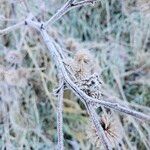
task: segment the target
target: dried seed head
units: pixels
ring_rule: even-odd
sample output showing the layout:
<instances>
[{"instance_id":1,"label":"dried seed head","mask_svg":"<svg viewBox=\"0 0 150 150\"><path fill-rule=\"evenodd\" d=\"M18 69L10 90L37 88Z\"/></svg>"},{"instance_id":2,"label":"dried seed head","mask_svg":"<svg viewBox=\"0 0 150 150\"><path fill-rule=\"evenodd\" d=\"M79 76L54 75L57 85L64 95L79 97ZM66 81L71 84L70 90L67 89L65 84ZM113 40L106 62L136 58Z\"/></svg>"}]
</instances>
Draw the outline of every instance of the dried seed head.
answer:
<instances>
[{"instance_id":1,"label":"dried seed head","mask_svg":"<svg viewBox=\"0 0 150 150\"><path fill-rule=\"evenodd\" d=\"M98 75L98 71L100 71L98 64L94 58L94 56L87 50L78 50L75 55L73 59L68 59L67 64L69 64L70 68L68 68L72 71L70 71L71 77L73 76L73 78L72 78L78 86L78 87L88 95L91 97L98 99L100 99L102 94L101 93L101 89L102 83L100 77Z\"/></svg>"},{"instance_id":2,"label":"dried seed head","mask_svg":"<svg viewBox=\"0 0 150 150\"><path fill-rule=\"evenodd\" d=\"M77 84L81 90L85 92L88 96L98 99L101 99L102 93L101 94L102 90L102 81L101 81L99 76L96 74L94 74L89 77L90 78L83 79L78 82L77 83Z\"/></svg>"},{"instance_id":3,"label":"dried seed head","mask_svg":"<svg viewBox=\"0 0 150 150\"><path fill-rule=\"evenodd\" d=\"M21 53L17 51L9 51L6 56L5 58L8 63L14 64L21 65L23 60L23 57Z\"/></svg>"},{"instance_id":4,"label":"dried seed head","mask_svg":"<svg viewBox=\"0 0 150 150\"><path fill-rule=\"evenodd\" d=\"M119 124L118 125L117 121L115 121L112 115L108 114L103 114L100 120L100 123L106 135L106 138L107 136L109 142L111 143L112 147L113 147L117 146L115 145L119 143L122 137L122 133L121 135ZM90 125L90 127L89 126L88 124L88 128L87 133L88 137L94 146L95 145L97 146L95 147L100 147L102 145L101 142L101 141L98 136L96 130L93 126L94 125ZM88 129L90 128L90 130Z\"/></svg>"},{"instance_id":5,"label":"dried seed head","mask_svg":"<svg viewBox=\"0 0 150 150\"><path fill-rule=\"evenodd\" d=\"M75 54L73 68L75 76L78 79L84 79L90 76L96 72L97 72L98 68L97 62L94 60L94 56L87 50L80 50Z\"/></svg>"}]
</instances>

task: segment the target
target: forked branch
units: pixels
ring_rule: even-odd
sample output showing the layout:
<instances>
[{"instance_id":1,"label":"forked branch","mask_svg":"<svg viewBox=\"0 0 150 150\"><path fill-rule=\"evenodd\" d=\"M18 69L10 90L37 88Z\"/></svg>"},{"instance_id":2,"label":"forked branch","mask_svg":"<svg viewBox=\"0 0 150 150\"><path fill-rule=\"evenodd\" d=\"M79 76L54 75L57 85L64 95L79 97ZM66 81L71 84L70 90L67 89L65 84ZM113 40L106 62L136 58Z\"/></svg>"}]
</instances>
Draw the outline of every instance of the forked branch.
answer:
<instances>
[{"instance_id":1,"label":"forked branch","mask_svg":"<svg viewBox=\"0 0 150 150\"><path fill-rule=\"evenodd\" d=\"M42 36L46 45L47 45L49 51L58 68L58 69L61 73L62 74L65 81L68 87L69 88L77 95L84 104L89 103L89 102L92 103L98 104L107 108L113 109L121 112L127 114L131 115L136 118L144 120L150 121L150 117L149 116L137 111L131 109L124 105L122 105L117 102L110 102L106 100L98 100L94 98L90 97L85 93L81 90L79 88L70 78L66 70L60 55L60 51L58 52L56 48L51 40L49 36L45 30L42 30L41 33Z\"/></svg>"},{"instance_id":2,"label":"forked branch","mask_svg":"<svg viewBox=\"0 0 150 150\"><path fill-rule=\"evenodd\" d=\"M36 21L33 21L34 17L31 15L28 16L27 19L15 25L2 30L0 30L0 34L4 34L16 29L25 24L31 27L40 32L45 44L47 47L51 56L53 59L54 63L57 67L58 72L60 72L62 78L68 88L74 92L76 96L78 96L80 100L84 103L91 118L95 127L99 137L103 143L106 149L108 150L112 149L107 139L104 131L102 127L99 122L97 114L95 110L92 105L92 103L97 104L104 107L119 111L120 112L130 115L139 119L150 121L150 116L147 115L143 113L133 110L129 108L125 105L122 105L117 102L110 102L109 100L105 99L101 100L90 97L77 86L71 79L67 71L64 63L62 58L63 54L63 51L62 51L60 46L49 36L46 30L47 27L59 19L66 13L70 10L74 8L83 6L89 4L91 4L97 0L85 0L78 2L74 0L68 0L66 4L61 8L57 11L57 13L52 16L48 21L44 23L40 23ZM63 133L62 129L63 123L62 115L63 107L63 96L64 86L63 86L59 89L58 94L58 104L57 121L58 141L58 149L63 150Z\"/></svg>"},{"instance_id":3,"label":"forked branch","mask_svg":"<svg viewBox=\"0 0 150 150\"><path fill-rule=\"evenodd\" d=\"M54 14L46 23L45 21L44 28L47 28L49 24L51 24L57 21L58 20L65 14L69 11L74 8L79 7L86 5L92 4L97 1L95 0L84 0L79 2L75 2L75 0L69 0L65 3L67 4L65 4L58 10L56 14Z\"/></svg>"}]
</instances>

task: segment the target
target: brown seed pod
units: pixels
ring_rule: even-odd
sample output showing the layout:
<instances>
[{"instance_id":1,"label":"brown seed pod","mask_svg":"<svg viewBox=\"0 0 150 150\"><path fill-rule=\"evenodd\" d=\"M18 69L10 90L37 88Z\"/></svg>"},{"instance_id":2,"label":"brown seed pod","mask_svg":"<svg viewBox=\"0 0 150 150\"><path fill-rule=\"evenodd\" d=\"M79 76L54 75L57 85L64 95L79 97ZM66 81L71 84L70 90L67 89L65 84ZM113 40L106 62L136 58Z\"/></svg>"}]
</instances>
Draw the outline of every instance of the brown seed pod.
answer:
<instances>
[{"instance_id":1,"label":"brown seed pod","mask_svg":"<svg viewBox=\"0 0 150 150\"><path fill-rule=\"evenodd\" d=\"M69 64L71 72L71 74L74 78L73 79L80 89L85 92L85 93L91 97L98 99L102 98L101 97L101 85L102 83L100 78L98 74L98 71L100 71L98 64L94 58L94 56L89 52L91 51L85 50L78 50L73 58L68 59L67 65L68 64Z\"/></svg>"},{"instance_id":2,"label":"brown seed pod","mask_svg":"<svg viewBox=\"0 0 150 150\"><path fill-rule=\"evenodd\" d=\"M84 79L90 76L96 72L98 71L98 64L95 60L93 55L87 50L78 50L74 57L74 60L73 69L75 77L80 80L80 79Z\"/></svg>"},{"instance_id":3,"label":"brown seed pod","mask_svg":"<svg viewBox=\"0 0 150 150\"><path fill-rule=\"evenodd\" d=\"M115 147L120 141L122 137L122 136L119 125L112 115L110 114L103 114L100 119L100 121L99 121L106 135L106 138L107 136L109 142L111 143L112 147ZM102 144L101 138L100 140L97 134L96 129L94 128L92 123L90 123L87 127L87 134L88 138L91 142L91 143L97 147L100 147Z\"/></svg>"}]
</instances>

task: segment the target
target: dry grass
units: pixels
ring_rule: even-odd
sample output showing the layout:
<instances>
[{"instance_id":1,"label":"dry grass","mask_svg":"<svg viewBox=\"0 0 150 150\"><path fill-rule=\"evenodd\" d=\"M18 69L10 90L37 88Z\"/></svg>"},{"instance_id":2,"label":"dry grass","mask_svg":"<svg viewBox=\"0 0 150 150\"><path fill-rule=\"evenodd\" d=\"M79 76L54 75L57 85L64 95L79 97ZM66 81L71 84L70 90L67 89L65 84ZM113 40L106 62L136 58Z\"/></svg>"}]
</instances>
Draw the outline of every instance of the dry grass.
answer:
<instances>
[{"instance_id":1,"label":"dry grass","mask_svg":"<svg viewBox=\"0 0 150 150\"><path fill-rule=\"evenodd\" d=\"M107 96L112 97L117 97L137 110L145 113L150 114L150 47L150 15L149 2L139 0L135 2L119 0L104 0L101 2L97 2L94 7L83 7L72 10L66 15L53 25L49 27L48 31L52 38L63 47L64 51L73 56L78 49L82 48L89 49L94 55L101 67L101 72L104 83L103 93ZM58 86L58 79L56 69L47 52L42 40L35 30L24 26L6 35L0 35L0 149L5 150L42 150L55 149L57 141L56 120L56 114L57 100L53 93L53 89ZM86 150L91 149L95 150L97 148L87 139L86 132L88 129L84 127L88 124L88 115L84 107L73 93L66 89L64 96L64 124L63 128L64 132L64 139L65 149L79 149ZM27 7L36 16L38 20L48 20L51 15L63 4L64 0L59 1L57 0L46 1L38 0L31 0L27 2L26 0L0 0L0 28L3 29L24 19L28 15ZM142 122L129 116L121 115L116 112L112 112L118 122L122 131L123 137L120 144L124 150L127 149L143 150L150 149L150 130L149 123ZM118 144L116 149L121 149ZM98 113L102 114L100 108Z\"/></svg>"}]
</instances>

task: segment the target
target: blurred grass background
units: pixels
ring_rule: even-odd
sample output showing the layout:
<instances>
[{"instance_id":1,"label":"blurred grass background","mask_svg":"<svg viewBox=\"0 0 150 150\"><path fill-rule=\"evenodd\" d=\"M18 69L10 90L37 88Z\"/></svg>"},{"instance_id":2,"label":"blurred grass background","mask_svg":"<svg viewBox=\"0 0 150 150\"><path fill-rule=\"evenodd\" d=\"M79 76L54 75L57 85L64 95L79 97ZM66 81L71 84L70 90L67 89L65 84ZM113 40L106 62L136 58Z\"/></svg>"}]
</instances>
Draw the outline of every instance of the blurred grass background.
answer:
<instances>
[{"instance_id":1,"label":"blurred grass background","mask_svg":"<svg viewBox=\"0 0 150 150\"><path fill-rule=\"evenodd\" d=\"M107 96L118 97L123 101L128 102L137 110L150 114L150 35L150 4L149 0L102 0L97 2L94 6L88 6L79 8L72 10L48 29L49 34L65 49L68 54L73 55L78 49L83 48L89 49L95 56L101 67L101 72L106 88L104 92ZM57 100L53 94L53 89L57 87L56 68L51 60L44 44L39 34L34 30L24 27L22 27L8 34L0 36L0 119L0 149L5 150L43 150L56 149L57 138L56 125L56 118ZM88 129L87 125L89 121L87 113L84 107L74 94L68 90L64 96L64 112L63 116L64 120L64 141L66 150L93 150L97 149L87 138L86 132ZM3 29L24 19L27 15L26 6L34 14L39 21L43 20L46 21L64 4L65 0L32 0L28 1L22 0L0 0L0 29ZM149 123L144 123L125 115L117 115L123 131L122 149L141 150L146 150L150 149L150 132Z\"/></svg>"}]
</instances>

